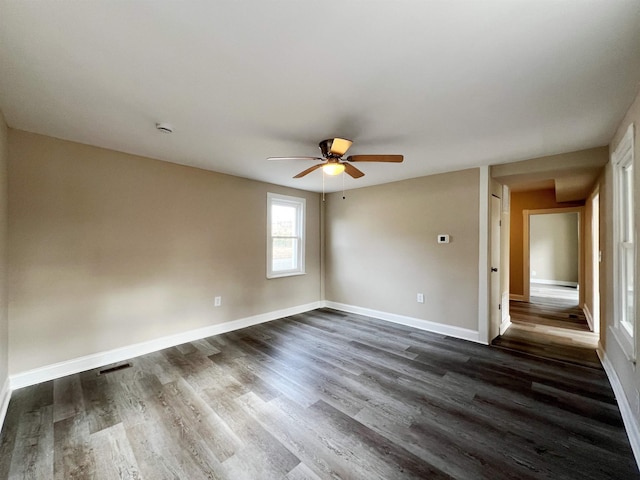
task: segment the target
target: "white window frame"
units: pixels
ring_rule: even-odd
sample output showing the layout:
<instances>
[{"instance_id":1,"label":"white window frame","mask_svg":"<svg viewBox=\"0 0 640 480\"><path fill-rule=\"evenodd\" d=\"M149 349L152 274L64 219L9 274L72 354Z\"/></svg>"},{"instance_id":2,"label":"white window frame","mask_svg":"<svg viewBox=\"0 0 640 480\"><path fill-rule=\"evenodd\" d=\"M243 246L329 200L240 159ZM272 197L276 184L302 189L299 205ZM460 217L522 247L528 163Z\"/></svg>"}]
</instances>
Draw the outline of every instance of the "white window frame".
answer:
<instances>
[{"instance_id":1,"label":"white window frame","mask_svg":"<svg viewBox=\"0 0 640 480\"><path fill-rule=\"evenodd\" d=\"M613 265L614 277L614 324L612 328L614 336L629 360L636 362L635 338L637 330L636 317L637 306L635 304L637 297L636 247L637 243L633 204L634 200L634 126L632 123L612 155L613 177L613 213L614 227L613 231L614 259ZM628 289L626 272L628 268L632 269L634 295L631 311L627 307ZM631 169L631 178L626 173ZM627 261L631 252L631 262ZM625 199L625 193L631 197ZM628 182L626 186L622 183Z\"/></svg>"},{"instance_id":2,"label":"white window frame","mask_svg":"<svg viewBox=\"0 0 640 480\"><path fill-rule=\"evenodd\" d=\"M306 199L304 198L290 196L267 192L267 279L286 277L305 274L305 233ZM272 236L272 225L271 218L273 205L281 205L292 206L296 208L297 222L297 230L294 236L285 238L295 238L297 241L296 261L297 267L289 270L273 270L273 242L274 238L280 238Z\"/></svg>"}]
</instances>

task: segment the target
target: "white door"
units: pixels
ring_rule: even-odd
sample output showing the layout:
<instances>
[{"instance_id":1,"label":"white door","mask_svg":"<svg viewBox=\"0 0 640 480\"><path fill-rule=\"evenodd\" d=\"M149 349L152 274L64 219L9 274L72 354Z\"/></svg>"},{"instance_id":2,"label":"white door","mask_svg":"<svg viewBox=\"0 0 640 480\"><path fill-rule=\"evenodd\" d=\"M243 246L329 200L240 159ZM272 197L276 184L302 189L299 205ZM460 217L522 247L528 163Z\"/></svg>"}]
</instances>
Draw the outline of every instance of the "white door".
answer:
<instances>
[{"instance_id":1,"label":"white door","mask_svg":"<svg viewBox=\"0 0 640 480\"><path fill-rule=\"evenodd\" d=\"M501 213L501 199L492 195L491 200L491 230L490 279L490 333L490 341L499 335L500 327L502 319L501 309L500 260L501 256L500 237L500 231L501 227L500 223Z\"/></svg>"},{"instance_id":2,"label":"white door","mask_svg":"<svg viewBox=\"0 0 640 480\"><path fill-rule=\"evenodd\" d=\"M600 291L599 282L600 256L599 233L599 194L596 194L593 199L592 206L592 220L591 224L592 228L592 286L592 299L593 312L591 312L593 321L593 330L596 334L600 332Z\"/></svg>"}]
</instances>

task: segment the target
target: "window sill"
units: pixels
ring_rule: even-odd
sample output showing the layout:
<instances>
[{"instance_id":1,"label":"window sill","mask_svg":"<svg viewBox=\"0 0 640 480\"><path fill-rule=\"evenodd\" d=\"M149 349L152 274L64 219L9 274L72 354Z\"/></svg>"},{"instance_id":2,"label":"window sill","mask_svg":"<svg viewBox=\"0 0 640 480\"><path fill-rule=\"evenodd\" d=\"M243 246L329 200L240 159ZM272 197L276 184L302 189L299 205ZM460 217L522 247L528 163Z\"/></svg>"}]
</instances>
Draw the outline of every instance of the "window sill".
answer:
<instances>
[{"instance_id":1,"label":"window sill","mask_svg":"<svg viewBox=\"0 0 640 480\"><path fill-rule=\"evenodd\" d=\"M636 361L636 357L634 349L633 338L628 335L621 327L615 328L614 326L610 326L609 329L616 341L619 345L624 354L628 361L635 365Z\"/></svg>"},{"instance_id":2,"label":"window sill","mask_svg":"<svg viewBox=\"0 0 640 480\"><path fill-rule=\"evenodd\" d=\"M267 279L273 279L286 277L297 276L306 275L306 272L302 271L304 272L287 272L277 273L267 274Z\"/></svg>"}]
</instances>

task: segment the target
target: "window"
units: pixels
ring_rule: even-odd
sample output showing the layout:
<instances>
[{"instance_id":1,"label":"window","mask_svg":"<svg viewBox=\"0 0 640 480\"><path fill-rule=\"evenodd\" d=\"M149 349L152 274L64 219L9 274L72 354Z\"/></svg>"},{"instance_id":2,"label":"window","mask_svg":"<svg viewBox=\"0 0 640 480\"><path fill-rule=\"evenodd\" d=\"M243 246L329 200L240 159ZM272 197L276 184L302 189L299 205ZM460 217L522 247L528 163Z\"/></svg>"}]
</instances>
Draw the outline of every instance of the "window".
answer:
<instances>
[{"instance_id":1,"label":"window","mask_svg":"<svg viewBox=\"0 0 640 480\"><path fill-rule=\"evenodd\" d=\"M268 193L267 198L267 278L273 278L305 274L304 256L305 208L305 199L294 197Z\"/></svg>"},{"instance_id":2,"label":"window","mask_svg":"<svg viewBox=\"0 0 640 480\"><path fill-rule=\"evenodd\" d=\"M633 206L634 188L633 170L634 166L633 123L612 155L612 161L614 172L614 244L615 248L614 257L614 293L615 297L614 308L615 317L614 332L616 338L623 348L629 359L635 360L634 338L635 334L635 249L634 204Z\"/></svg>"}]
</instances>

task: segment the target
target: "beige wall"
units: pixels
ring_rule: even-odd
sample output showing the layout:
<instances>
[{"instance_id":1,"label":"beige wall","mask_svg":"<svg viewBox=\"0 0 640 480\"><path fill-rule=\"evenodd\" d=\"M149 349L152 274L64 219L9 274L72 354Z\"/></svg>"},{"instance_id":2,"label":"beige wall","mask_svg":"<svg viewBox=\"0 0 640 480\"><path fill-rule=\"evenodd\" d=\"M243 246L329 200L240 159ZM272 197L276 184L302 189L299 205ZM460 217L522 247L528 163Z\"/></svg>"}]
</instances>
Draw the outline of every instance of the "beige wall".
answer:
<instances>
[{"instance_id":1,"label":"beige wall","mask_svg":"<svg viewBox=\"0 0 640 480\"><path fill-rule=\"evenodd\" d=\"M510 293L514 295L524 295L523 278L523 210L530 210L559 208L585 205L584 201L576 202L568 202L558 203L555 199L555 193L553 189L522 192L512 192L510 206L510 248L509 259L510 267Z\"/></svg>"},{"instance_id":2,"label":"beige wall","mask_svg":"<svg viewBox=\"0 0 640 480\"><path fill-rule=\"evenodd\" d=\"M530 220L530 263L531 281L556 281L561 285L568 283L578 283L578 229L579 225L578 218L578 213L553 213L549 214L531 215Z\"/></svg>"},{"instance_id":3,"label":"beige wall","mask_svg":"<svg viewBox=\"0 0 640 480\"><path fill-rule=\"evenodd\" d=\"M7 272L8 268L7 247L8 203L7 180L8 156L8 129L2 113L0 111L0 393L8 377L8 311L7 288Z\"/></svg>"},{"instance_id":4,"label":"beige wall","mask_svg":"<svg viewBox=\"0 0 640 480\"><path fill-rule=\"evenodd\" d=\"M606 354L619 378L637 422L640 422L638 399L637 392L640 388L640 370L630 361L626 357L614 336L610 333L609 328L614 325L613 257L614 253L613 236L613 200L612 196L613 174L611 165L608 164L600 184L600 211L601 219L600 240L603 253L603 260L600 266L601 282L601 342ZM638 167L640 160L640 92L617 130L610 144L610 153L615 150L631 123L635 124L634 150L635 232L635 238L638 239L638 228L640 224L640 171ZM636 327L635 345L636 355L640 357L640 328ZM637 304L640 299L638 286L636 281L635 297L636 313L636 324L640 311ZM636 255L636 276L640 271L640 255Z\"/></svg>"},{"instance_id":5,"label":"beige wall","mask_svg":"<svg viewBox=\"0 0 640 480\"><path fill-rule=\"evenodd\" d=\"M462 171L425 177L349 191L344 201L341 194L328 194L326 202L326 300L396 314L478 331L478 319L479 169ZM451 244L436 244L437 234L450 234ZM424 293L425 303L420 305L416 300L417 293Z\"/></svg>"},{"instance_id":6,"label":"beige wall","mask_svg":"<svg viewBox=\"0 0 640 480\"><path fill-rule=\"evenodd\" d=\"M9 129L9 257L10 261L9 336L9 369L11 374L87 355L212 325L320 300L320 214L319 195L139 157ZM266 280L266 194L270 191L307 198L306 275ZM214 308L214 296L222 296L222 307Z\"/></svg>"}]
</instances>

